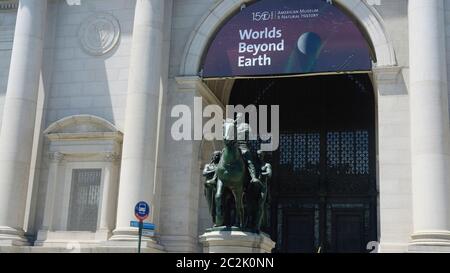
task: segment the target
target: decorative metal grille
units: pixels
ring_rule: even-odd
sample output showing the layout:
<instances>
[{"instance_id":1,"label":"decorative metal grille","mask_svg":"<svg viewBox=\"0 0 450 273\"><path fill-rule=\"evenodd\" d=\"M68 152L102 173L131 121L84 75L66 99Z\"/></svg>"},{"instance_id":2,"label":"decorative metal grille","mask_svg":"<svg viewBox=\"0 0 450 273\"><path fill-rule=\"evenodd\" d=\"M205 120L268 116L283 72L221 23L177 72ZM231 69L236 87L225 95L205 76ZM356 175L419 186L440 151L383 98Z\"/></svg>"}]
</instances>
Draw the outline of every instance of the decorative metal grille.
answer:
<instances>
[{"instance_id":1,"label":"decorative metal grille","mask_svg":"<svg viewBox=\"0 0 450 273\"><path fill-rule=\"evenodd\" d=\"M280 138L280 155L279 164L291 170L296 174L313 175L317 175L319 171L320 157L320 133L306 133L304 134L282 134Z\"/></svg>"},{"instance_id":2,"label":"decorative metal grille","mask_svg":"<svg viewBox=\"0 0 450 273\"><path fill-rule=\"evenodd\" d=\"M356 134L356 169L355 167L356 174L361 175L365 175L370 173L369 160L369 135L368 131L357 131Z\"/></svg>"},{"instance_id":3,"label":"decorative metal grille","mask_svg":"<svg viewBox=\"0 0 450 273\"><path fill-rule=\"evenodd\" d=\"M230 98L230 105L248 105L253 104L266 105L280 104L280 136L279 149L271 153L270 162L273 167L273 178L270 183L271 209L270 225L267 230L277 242L277 251L284 252L293 245L287 240L300 240L293 231L296 227L285 223L292 221L296 222L301 216L305 220L299 230L314 228L312 237L315 248L321 247L322 252L332 252L348 238L349 244L344 247L355 247L357 235L346 233L361 230L364 237L361 241L363 253L367 242L377 240L377 204L375 142L374 128L375 122L375 114L372 83L367 75L350 75L292 78L281 79L237 80ZM249 145L255 153L256 145ZM296 92L285 92L294 88ZM353 224L363 228L358 229Z\"/></svg>"},{"instance_id":4,"label":"decorative metal grille","mask_svg":"<svg viewBox=\"0 0 450 273\"><path fill-rule=\"evenodd\" d=\"M331 132L327 133L327 163L328 173L340 175L368 175L370 170L369 165L369 133L366 131L356 131L354 132Z\"/></svg>"},{"instance_id":5,"label":"decorative metal grille","mask_svg":"<svg viewBox=\"0 0 450 273\"><path fill-rule=\"evenodd\" d=\"M260 140L262 139L258 137L257 140L249 140L248 143L248 147L251 151L253 155L256 155L258 150L262 149L261 148L261 144L266 143L264 144L270 143L270 139L268 140Z\"/></svg>"},{"instance_id":6,"label":"decorative metal grille","mask_svg":"<svg viewBox=\"0 0 450 273\"><path fill-rule=\"evenodd\" d=\"M96 231L99 206L100 194L101 169L74 169L72 173L72 180L69 213L68 226L68 230L73 231Z\"/></svg>"}]
</instances>

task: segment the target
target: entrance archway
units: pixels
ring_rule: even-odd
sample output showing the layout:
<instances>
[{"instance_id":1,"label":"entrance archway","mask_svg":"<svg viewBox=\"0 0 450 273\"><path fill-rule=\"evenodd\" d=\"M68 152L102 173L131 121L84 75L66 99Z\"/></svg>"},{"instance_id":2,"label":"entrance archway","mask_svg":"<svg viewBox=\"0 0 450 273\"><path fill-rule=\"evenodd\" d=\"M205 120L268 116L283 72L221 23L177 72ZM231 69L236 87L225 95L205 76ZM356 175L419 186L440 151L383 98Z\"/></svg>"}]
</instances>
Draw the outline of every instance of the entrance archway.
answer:
<instances>
[{"instance_id":1,"label":"entrance archway","mask_svg":"<svg viewBox=\"0 0 450 273\"><path fill-rule=\"evenodd\" d=\"M270 78L264 79L253 79L254 83L273 80L288 81L314 79L324 79L328 77L346 77L345 81L361 81L367 84L366 89L371 90L370 106L374 121L370 123L372 131L370 135L371 147L371 171L370 191L365 192L364 206L368 207L369 215L363 219L370 219L364 223L370 225L370 229L366 229L363 241L367 238L378 242L377 229L381 229L380 219L377 220L377 198L375 166L377 165L374 158L375 154L375 116L378 109L375 105L375 97L381 94L392 94L396 92L404 92L403 78L400 67L398 67L394 50L392 44L386 34L382 20L374 8L363 1L341 0L335 0L334 3L356 21L371 47L374 59L373 60L372 72L361 75L347 75L321 76L281 79ZM232 15L238 11L242 4L254 2L250 0L224 0L215 4L201 20L190 37L181 60L179 77L176 78L178 86L181 90L191 90L200 95L209 103L221 105L232 104L229 98L232 90L237 90L237 85L244 80L236 78L231 78L206 81L201 77L201 71L202 61L207 52L208 47L218 31ZM341 249L336 244L334 250L329 245L327 249L322 245L321 251L352 251L364 251L366 246L357 247L344 245ZM345 215L335 221L346 217L345 209L339 203L328 208ZM361 207L361 202L357 203L358 196L348 196L357 207ZM308 251L318 251L316 242ZM398 91L392 92L392 85L398 86ZM360 215L366 215L367 209L362 209ZM319 217L327 217L322 215L333 215L319 212ZM332 89L342 89L341 86L336 86ZM287 251L286 248L279 248L279 251ZM291 251L306 251L301 249L294 249ZM351 220L353 216L349 215L347 219ZM204 229L200 228L198 232L202 233ZM369 76L374 81L370 83ZM243 104L246 98L241 98ZM272 234L274 231L267 230ZM319 242L319 247L323 243Z\"/></svg>"},{"instance_id":2,"label":"entrance archway","mask_svg":"<svg viewBox=\"0 0 450 273\"><path fill-rule=\"evenodd\" d=\"M377 240L377 197L376 172L375 125L375 103L372 84L367 73L356 75L337 75L306 77L237 80L231 94L229 104L280 105L280 148L271 154L271 160L274 175L271 185L270 212L270 222L265 231L277 242L276 252L364 252L368 242Z\"/></svg>"},{"instance_id":3,"label":"entrance archway","mask_svg":"<svg viewBox=\"0 0 450 273\"><path fill-rule=\"evenodd\" d=\"M234 13L239 10L241 6L255 0L222 0L214 5L201 19L190 36L185 48L181 61L179 73L180 76L195 76L199 73L203 58L211 40L215 35L217 31L230 17ZM382 18L375 9L369 5L365 1L343 0L334 0L334 2L349 13L359 24L366 34L368 41L371 45L375 54L376 60L375 68L385 68L396 67L398 64L394 48L391 40L386 33ZM392 71L386 71L385 74L392 74Z\"/></svg>"}]
</instances>

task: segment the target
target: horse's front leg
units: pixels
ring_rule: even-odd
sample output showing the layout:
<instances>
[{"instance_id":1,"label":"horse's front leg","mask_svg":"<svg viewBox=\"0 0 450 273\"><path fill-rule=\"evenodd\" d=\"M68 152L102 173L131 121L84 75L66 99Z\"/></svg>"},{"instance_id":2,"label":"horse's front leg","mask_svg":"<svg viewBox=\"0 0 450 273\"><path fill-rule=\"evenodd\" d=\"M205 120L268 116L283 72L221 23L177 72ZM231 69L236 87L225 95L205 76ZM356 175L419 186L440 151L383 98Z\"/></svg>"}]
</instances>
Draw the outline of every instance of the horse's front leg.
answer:
<instances>
[{"instance_id":1,"label":"horse's front leg","mask_svg":"<svg viewBox=\"0 0 450 273\"><path fill-rule=\"evenodd\" d=\"M238 189L234 189L233 191L234 199L235 197L236 213L238 218L239 224L240 229L244 228L244 215L243 196L243 189L241 188Z\"/></svg>"},{"instance_id":2,"label":"horse's front leg","mask_svg":"<svg viewBox=\"0 0 450 273\"><path fill-rule=\"evenodd\" d=\"M223 202L223 189L224 191L223 182L219 179L217 179L217 188L215 196L215 207L216 211L215 216L215 226L222 226L224 225L224 221Z\"/></svg>"}]
</instances>

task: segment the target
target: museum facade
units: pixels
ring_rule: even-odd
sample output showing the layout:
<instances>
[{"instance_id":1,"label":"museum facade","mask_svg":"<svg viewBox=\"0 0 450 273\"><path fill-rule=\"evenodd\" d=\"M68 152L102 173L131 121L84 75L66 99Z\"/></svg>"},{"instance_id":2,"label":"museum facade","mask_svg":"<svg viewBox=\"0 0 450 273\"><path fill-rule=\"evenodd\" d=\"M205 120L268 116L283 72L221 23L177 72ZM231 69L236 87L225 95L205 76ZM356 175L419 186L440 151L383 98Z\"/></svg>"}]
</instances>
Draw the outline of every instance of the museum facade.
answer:
<instances>
[{"instance_id":1,"label":"museum facade","mask_svg":"<svg viewBox=\"0 0 450 273\"><path fill-rule=\"evenodd\" d=\"M205 252L200 238L213 223L204 193L203 166L210 162L212 153L223 148L221 140L197 139L198 132L192 131L193 138L177 139L173 138L174 107L184 105L196 115L201 97L200 108L215 105L223 109L228 105L280 106L278 148L267 154L273 170L264 232L275 242L275 252L450 252L450 140L448 68L450 57L450 2L442 0L43 0L0 0L0 252L136 252L137 229L131 226L136 202L145 201L151 206L149 221L156 226L155 233L143 237L142 249L147 252ZM261 141L248 143L255 152ZM207 116L200 116L200 121L208 121Z\"/></svg>"}]
</instances>

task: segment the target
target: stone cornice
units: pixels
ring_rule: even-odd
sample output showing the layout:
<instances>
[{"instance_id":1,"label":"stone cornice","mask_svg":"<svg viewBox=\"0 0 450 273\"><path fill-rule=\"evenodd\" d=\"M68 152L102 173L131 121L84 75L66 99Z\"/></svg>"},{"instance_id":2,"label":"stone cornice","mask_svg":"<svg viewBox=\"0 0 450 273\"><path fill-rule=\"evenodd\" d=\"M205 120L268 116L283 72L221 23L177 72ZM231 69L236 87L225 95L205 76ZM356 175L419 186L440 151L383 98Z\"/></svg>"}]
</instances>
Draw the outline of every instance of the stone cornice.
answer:
<instances>
[{"instance_id":1,"label":"stone cornice","mask_svg":"<svg viewBox=\"0 0 450 273\"><path fill-rule=\"evenodd\" d=\"M56 133L46 134L46 137L51 141L58 141L56 140L64 141L64 140L68 141L72 141L76 140L80 141L97 140L113 140L118 142L122 142L123 138L123 135L119 132L86 132L82 133Z\"/></svg>"},{"instance_id":2,"label":"stone cornice","mask_svg":"<svg viewBox=\"0 0 450 273\"><path fill-rule=\"evenodd\" d=\"M18 9L18 0L0 0L0 10Z\"/></svg>"}]
</instances>

